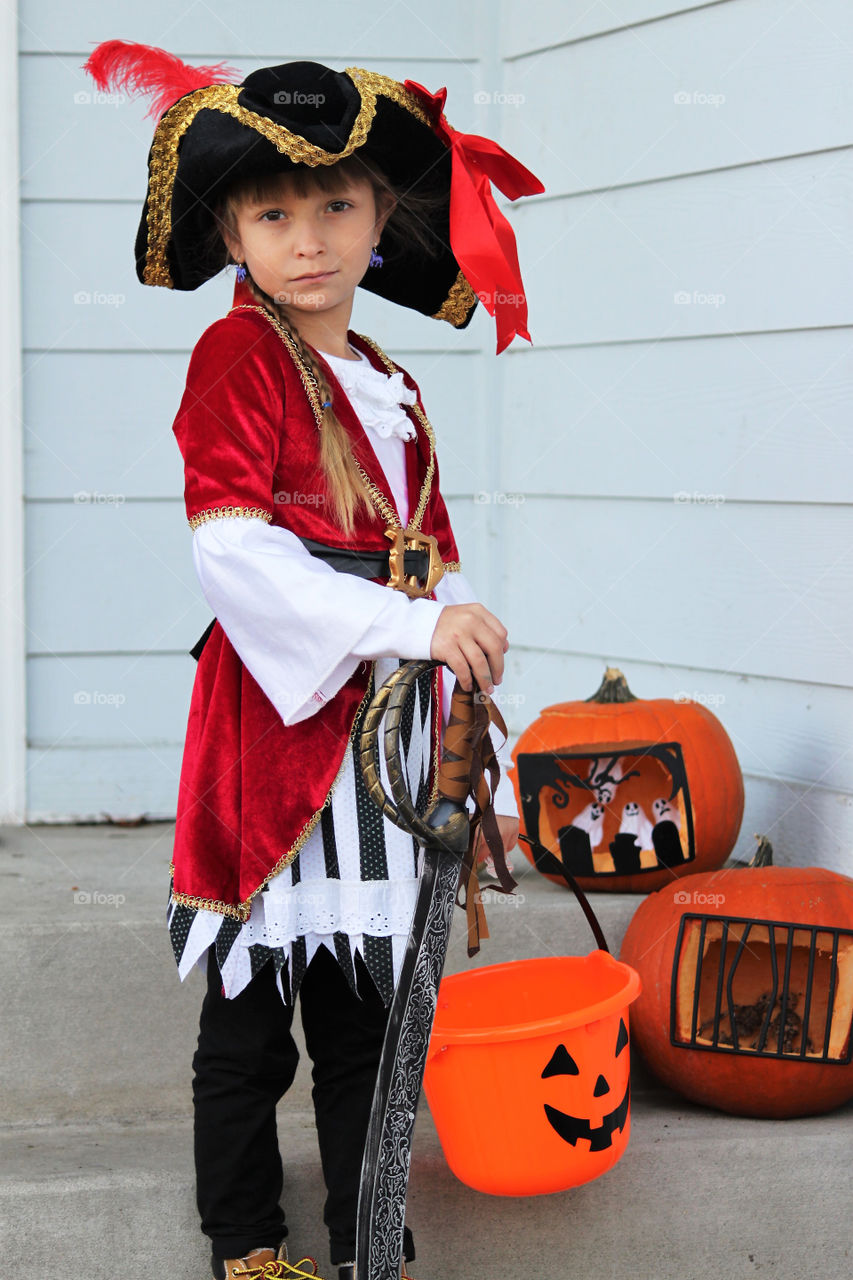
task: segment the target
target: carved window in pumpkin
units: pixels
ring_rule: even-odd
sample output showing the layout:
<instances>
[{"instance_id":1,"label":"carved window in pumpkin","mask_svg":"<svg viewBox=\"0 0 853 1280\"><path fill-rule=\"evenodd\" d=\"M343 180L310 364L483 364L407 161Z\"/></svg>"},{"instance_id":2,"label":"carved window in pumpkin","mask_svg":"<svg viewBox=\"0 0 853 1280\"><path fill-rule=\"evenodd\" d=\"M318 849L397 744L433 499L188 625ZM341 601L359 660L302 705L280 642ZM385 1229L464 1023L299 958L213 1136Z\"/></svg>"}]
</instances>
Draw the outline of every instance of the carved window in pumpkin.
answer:
<instances>
[{"instance_id":1,"label":"carved window in pumpkin","mask_svg":"<svg viewBox=\"0 0 853 1280\"><path fill-rule=\"evenodd\" d=\"M674 1046L789 1060L848 1063L853 1055L853 930L715 915L687 914L681 917L672 974L670 1039Z\"/></svg>"},{"instance_id":2,"label":"carved window in pumpkin","mask_svg":"<svg viewBox=\"0 0 853 1280\"><path fill-rule=\"evenodd\" d=\"M694 859L693 817L680 743L624 743L578 747L572 752L518 754L517 762L525 831L560 858L574 876L624 876L681 865ZM558 873L542 852L533 851L537 867L545 874Z\"/></svg>"}]
</instances>

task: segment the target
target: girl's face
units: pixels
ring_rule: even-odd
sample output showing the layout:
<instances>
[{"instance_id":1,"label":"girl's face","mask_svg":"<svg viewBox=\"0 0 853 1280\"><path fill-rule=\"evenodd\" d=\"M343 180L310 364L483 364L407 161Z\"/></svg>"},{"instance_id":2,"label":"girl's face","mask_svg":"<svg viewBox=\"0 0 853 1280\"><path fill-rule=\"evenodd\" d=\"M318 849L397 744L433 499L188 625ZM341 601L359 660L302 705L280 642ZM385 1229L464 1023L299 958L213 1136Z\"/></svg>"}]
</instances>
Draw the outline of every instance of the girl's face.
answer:
<instances>
[{"instance_id":1,"label":"girl's face","mask_svg":"<svg viewBox=\"0 0 853 1280\"><path fill-rule=\"evenodd\" d=\"M229 250L236 261L245 263L255 282L290 314L298 327L300 317L324 315L333 327L343 314L348 321L355 289L367 270L371 254L391 209L378 213L373 187L367 179L341 177L340 186L329 192L318 189L299 196L285 175L275 199L258 204L246 199L237 211L237 235L222 231Z\"/></svg>"}]
</instances>

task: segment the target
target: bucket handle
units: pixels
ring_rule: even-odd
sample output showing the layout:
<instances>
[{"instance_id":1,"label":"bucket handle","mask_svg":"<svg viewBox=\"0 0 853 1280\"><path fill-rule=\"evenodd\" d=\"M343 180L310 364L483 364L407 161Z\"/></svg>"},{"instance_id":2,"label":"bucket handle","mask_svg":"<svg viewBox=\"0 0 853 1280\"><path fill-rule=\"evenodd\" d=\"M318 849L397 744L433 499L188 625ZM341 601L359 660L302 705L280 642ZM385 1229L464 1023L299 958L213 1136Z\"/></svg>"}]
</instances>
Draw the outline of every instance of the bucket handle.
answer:
<instances>
[{"instance_id":1,"label":"bucket handle","mask_svg":"<svg viewBox=\"0 0 853 1280\"><path fill-rule=\"evenodd\" d=\"M518 839L530 845L534 851L534 864L539 871L546 875L558 875L564 878L575 895L587 919L599 948L610 954L610 950L605 939L601 926L589 901L575 878L560 859L538 841L523 834L519 834Z\"/></svg>"}]
</instances>

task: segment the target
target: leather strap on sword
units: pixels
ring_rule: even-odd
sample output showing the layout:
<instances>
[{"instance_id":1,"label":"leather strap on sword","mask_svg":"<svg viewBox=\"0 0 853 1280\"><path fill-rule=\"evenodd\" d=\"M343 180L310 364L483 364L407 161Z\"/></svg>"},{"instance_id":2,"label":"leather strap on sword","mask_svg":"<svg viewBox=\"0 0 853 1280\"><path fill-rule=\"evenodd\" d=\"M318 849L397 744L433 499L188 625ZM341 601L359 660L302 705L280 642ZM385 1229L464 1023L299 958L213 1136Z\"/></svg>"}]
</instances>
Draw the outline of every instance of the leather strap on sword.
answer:
<instances>
[{"instance_id":1,"label":"leather strap on sword","mask_svg":"<svg viewBox=\"0 0 853 1280\"><path fill-rule=\"evenodd\" d=\"M497 892L511 893L517 885L510 872L493 806L493 797L501 773L488 730L493 722L507 739L507 730L502 715L488 694L479 690L464 691L457 681L452 697L448 722L445 730L443 756L438 778L438 793L449 800L463 805L470 794L474 800L475 808L470 820L468 847L463 859L457 903L465 908L468 928L468 956L479 952L481 938L489 937L475 857L478 828L482 827L483 838L493 860L498 881Z\"/></svg>"}]
</instances>

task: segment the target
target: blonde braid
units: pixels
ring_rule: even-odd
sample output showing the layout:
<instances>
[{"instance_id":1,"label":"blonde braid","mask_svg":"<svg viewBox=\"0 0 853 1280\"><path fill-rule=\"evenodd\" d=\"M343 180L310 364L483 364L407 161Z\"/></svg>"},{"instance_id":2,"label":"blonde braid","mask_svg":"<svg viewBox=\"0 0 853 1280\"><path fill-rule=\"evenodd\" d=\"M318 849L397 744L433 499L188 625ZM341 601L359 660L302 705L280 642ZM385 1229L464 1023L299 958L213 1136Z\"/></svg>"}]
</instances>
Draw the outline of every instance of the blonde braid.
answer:
<instances>
[{"instance_id":1,"label":"blonde braid","mask_svg":"<svg viewBox=\"0 0 853 1280\"><path fill-rule=\"evenodd\" d=\"M311 348L307 345L282 307L256 284L247 269L244 281L256 301L272 314L290 334L302 361L316 381L320 395L321 405L329 401L329 406L323 410L319 460L316 472L324 475L333 515L346 537L351 537L354 530L354 518L359 505L363 505L372 521L380 518L369 499L354 461L349 435L334 412L332 390Z\"/></svg>"}]
</instances>

